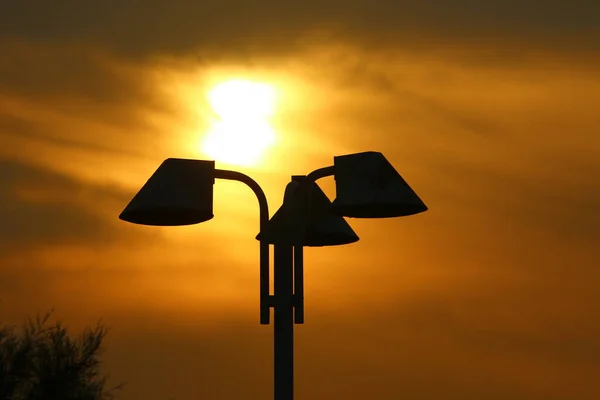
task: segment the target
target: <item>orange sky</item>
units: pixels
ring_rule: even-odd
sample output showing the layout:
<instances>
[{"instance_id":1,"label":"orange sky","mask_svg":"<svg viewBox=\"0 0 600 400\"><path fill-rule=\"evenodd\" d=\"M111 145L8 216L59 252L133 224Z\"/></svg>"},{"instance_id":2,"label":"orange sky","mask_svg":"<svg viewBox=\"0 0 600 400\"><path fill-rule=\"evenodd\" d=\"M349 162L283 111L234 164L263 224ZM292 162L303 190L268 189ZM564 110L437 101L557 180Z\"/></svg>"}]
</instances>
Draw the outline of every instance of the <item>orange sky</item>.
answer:
<instances>
[{"instance_id":1,"label":"orange sky","mask_svg":"<svg viewBox=\"0 0 600 400\"><path fill-rule=\"evenodd\" d=\"M592 2L549 2L543 11L530 1L512 9L499 0L483 3L425 0L422 7L400 1L373 8L358 0L344 4L329 0L311 9L265 1L248 10L236 1L227 6L211 1L201 6L175 0L164 4L148 0L142 9L133 1L123 1L119 9L81 1L52 9L26 8L27 0L0 7L0 265L0 314L3 322L15 322L50 308L75 331L101 318L113 328L106 342L105 367L114 381L127 381L120 399L266 399L272 395L272 327L258 325L258 210L253 193L241 183L219 181L215 187L215 218L206 224L182 228L136 227L117 220L119 212L165 157L204 157L198 146L207 130L205 91L215 83L238 76L275 85L281 94L272 123L278 138L258 166L238 167L263 185L274 214L290 176L332 164L335 155L371 150L382 151L431 209L425 214L392 220L348 220L362 240L344 247L307 249L305 258L306 325L296 326L296 399L306 399L599 399L600 325L599 259L600 153L600 83L598 15ZM322 181L323 190L334 199L333 180Z\"/></svg>"}]
</instances>

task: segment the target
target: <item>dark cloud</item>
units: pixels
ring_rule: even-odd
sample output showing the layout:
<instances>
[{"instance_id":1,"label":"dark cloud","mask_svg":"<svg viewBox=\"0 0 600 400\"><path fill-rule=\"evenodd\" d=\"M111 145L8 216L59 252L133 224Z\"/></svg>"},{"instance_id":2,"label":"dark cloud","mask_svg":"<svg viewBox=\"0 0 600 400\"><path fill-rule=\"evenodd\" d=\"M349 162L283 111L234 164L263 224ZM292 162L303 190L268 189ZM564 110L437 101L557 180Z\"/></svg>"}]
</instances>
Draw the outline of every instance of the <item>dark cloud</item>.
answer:
<instances>
[{"instance_id":1,"label":"dark cloud","mask_svg":"<svg viewBox=\"0 0 600 400\"><path fill-rule=\"evenodd\" d=\"M163 113L172 111L148 78L134 65L127 69L117 63L110 57L96 50L74 45L56 44L40 44L18 40L0 40L0 45L3 55L0 59L0 95L10 98L27 99L35 104L51 105L54 111L81 116L88 115L100 120L105 124L125 125L140 124L143 119L141 113Z\"/></svg>"},{"instance_id":2,"label":"dark cloud","mask_svg":"<svg viewBox=\"0 0 600 400\"><path fill-rule=\"evenodd\" d=\"M107 202L126 204L127 195L119 191L83 183L58 173L11 161L0 160L0 248L5 252L32 248L39 245L64 244L86 244L97 245L112 243L123 239L122 231L113 228L115 224L105 218L99 210L94 210L91 200Z\"/></svg>"},{"instance_id":3,"label":"dark cloud","mask_svg":"<svg viewBox=\"0 0 600 400\"><path fill-rule=\"evenodd\" d=\"M42 93L49 96L63 95L80 96L87 96L92 93L97 100L107 102L124 99L138 94L139 90L128 90L134 82L110 68L110 64L92 51L80 47L58 46L49 45L43 46L20 42L5 43L2 47L5 56L0 59L0 91L7 92L17 89L26 95L38 95Z\"/></svg>"},{"instance_id":4,"label":"dark cloud","mask_svg":"<svg viewBox=\"0 0 600 400\"><path fill-rule=\"evenodd\" d=\"M271 0L252 2L235 0L198 2L181 0L167 2L143 0L84 1L66 0L50 3L30 0L4 2L0 11L0 34L48 42L93 43L126 55L188 52L194 49L227 49L238 54L249 46L267 51L284 51L311 39L302 34L315 29L329 29L344 39L365 41L378 46L422 44L423 39L429 40L435 38L444 42L459 40L484 47L487 39L492 41L537 42L547 47L559 46L561 38L571 45L598 46L600 10L596 1L588 0L567 2L556 0L541 3L537 0L515 1L496 0L484 2L469 0L383 1L375 3L363 0L345 1L340 0L312 1L299 3ZM394 41L402 36L405 40Z\"/></svg>"},{"instance_id":5,"label":"dark cloud","mask_svg":"<svg viewBox=\"0 0 600 400\"><path fill-rule=\"evenodd\" d=\"M396 107L394 111L398 113L399 110L405 111L408 106L410 110L415 110L427 115L433 116L452 127L473 134L478 135L495 136L503 132L496 122L472 114L462 110L458 107L446 104L435 97L422 94L403 85L403 79L391 76L386 77L384 71L377 77L374 72L369 72L362 70L351 72L354 77L360 76L361 85L378 91L382 95L388 94L390 101L394 101ZM383 109L383 113L391 111Z\"/></svg>"},{"instance_id":6,"label":"dark cloud","mask_svg":"<svg viewBox=\"0 0 600 400\"><path fill-rule=\"evenodd\" d=\"M53 134L53 128L48 126L48 124L8 114L4 114L0 110L0 135L10 135L22 138L28 138L46 143L52 145L62 146L76 151L80 150L97 152L107 155L122 155L136 157L143 157L144 153L119 147L103 144L98 142L84 141L80 139L86 137L82 134L79 141L76 138L62 137Z\"/></svg>"},{"instance_id":7,"label":"dark cloud","mask_svg":"<svg viewBox=\"0 0 600 400\"><path fill-rule=\"evenodd\" d=\"M472 287L459 293L443 296L435 295L406 304L397 304L396 318L402 320L408 331L423 332L444 332L444 336L467 351L476 352L488 352L510 356L519 356L555 365L590 367L600 370L600 345L596 339L600 331L600 322L593 319L594 305L582 302L578 303L576 308L565 314L565 308L557 308L555 304L561 302L553 297L567 292L552 292L550 284L542 290L534 284L510 283L496 281L491 294L486 284L476 287ZM504 292L505 296L497 296Z\"/></svg>"},{"instance_id":8,"label":"dark cloud","mask_svg":"<svg viewBox=\"0 0 600 400\"><path fill-rule=\"evenodd\" d=\"M591 244L600 239L600 216L595 210L600 206L600 190L595 180L600 172L598 166L571 160L562 159L560 163L551 164L551 160L543 158L535 161L536 154L527 154L520 158L512 158L513 165L530 164L517 172L512 172L510 168L506 170L506 164L498 161L499 157L492 149L488 149L489 153L488 163L476 163L463 160L439 161L439 176L451 184L426 189L436 198L442 199L466 210L470 210L475 218L481 218L484 214L486 221L506 221L508 225L526 227L549 232L578 242ZM540 171L537 167L544 164L547 166Z\"/></svg>"},{"instance_id":9,"label":"dark cloud","mask_svg":"<svg viewBox=\"0 0 600 400\"><path fill-rule=\"evenodd\" d=\"M50 148L61 147L75 154L85 152L90 154L144 158L156 139L157 126L147 119L149 114L159 118L175 112L171 103L162 96L141 67L122 65L96 51L75 46L41 45L19 41L9 43L0 41L4 56L0 58L0 104L6 101L7 107L0 107L0 136L9 136L22 142L28 140L46 145ZM27 148L19 150L22 155L27 153ZM5 146L2 150L16 151Z\"/></svg>"}]
</instances>

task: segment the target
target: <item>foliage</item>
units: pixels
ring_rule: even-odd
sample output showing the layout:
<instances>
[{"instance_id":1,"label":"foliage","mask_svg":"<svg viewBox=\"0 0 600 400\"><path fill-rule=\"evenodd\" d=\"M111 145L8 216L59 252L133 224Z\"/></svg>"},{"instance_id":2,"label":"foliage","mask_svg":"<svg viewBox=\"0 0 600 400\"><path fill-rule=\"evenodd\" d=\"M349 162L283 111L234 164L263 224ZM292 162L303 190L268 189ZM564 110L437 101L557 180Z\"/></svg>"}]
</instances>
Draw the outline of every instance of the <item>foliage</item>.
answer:
<instances>
[{"instance_id":1,"label":"foliage","mask_svg":"<svg viewBox=\"0 0 600 400\"><path fill-rule=\"evenodd\" d=\"M101 373L99 357L103 349L102 343L108 331L107 327L100 322L95 328L88 328L77 338L71 337L67 329L59 321L51 326L48 322L51 312L41 317L30 319L20 329L0 323L0 400L109 400L114 398L114 393L119 387L107 388L107 377Z\"/></svg>"}]
</instances>

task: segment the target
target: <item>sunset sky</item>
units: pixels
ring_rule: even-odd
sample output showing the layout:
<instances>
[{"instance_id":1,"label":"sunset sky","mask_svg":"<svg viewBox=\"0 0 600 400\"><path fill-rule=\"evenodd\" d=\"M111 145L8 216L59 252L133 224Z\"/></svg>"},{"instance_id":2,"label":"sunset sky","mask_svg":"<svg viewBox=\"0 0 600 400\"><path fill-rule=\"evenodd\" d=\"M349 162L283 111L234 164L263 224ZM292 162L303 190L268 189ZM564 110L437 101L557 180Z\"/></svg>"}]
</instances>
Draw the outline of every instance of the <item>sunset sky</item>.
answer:
<instances>
[{"instance_id":1,"label":"sunset sky","mask_svg":"<svg viewBox=\"0 0 600 400\"><path fill-rule=\"evenodd\" d=\"M273 134L254 163L230 145L217 158L217 167L234 169L250 175L264 187L273 214L279 207L289 177L333 164L333 156L372 150L382 152L430 208L426 213L398 219L348 221L362 240L346 246L305 250L306 324L296 326L296 398L300 400L437 399L591 400L600 398L600 111L600 4L591 0L495 0L347 1L137 0L12 0L0 4L0 321L14 324L51 308L75 333L102 318L112 329L106 341L105 368L114 383L126 381L121 400L267 399L272 397L272 327L258 324L258 207L253 193L241 183L218 181L215 186L215 219L196 226L169 228L136 226L118 220L120 211L166 157L209 158L214 155L203 144L215 128L209 93L220 84L237 78L272 90L272 112L260 125ZM332 178L319 183L332 200L335 194ZM259 136L241 136L237 140L259 141Z\"/></svg>"}]
</instances>

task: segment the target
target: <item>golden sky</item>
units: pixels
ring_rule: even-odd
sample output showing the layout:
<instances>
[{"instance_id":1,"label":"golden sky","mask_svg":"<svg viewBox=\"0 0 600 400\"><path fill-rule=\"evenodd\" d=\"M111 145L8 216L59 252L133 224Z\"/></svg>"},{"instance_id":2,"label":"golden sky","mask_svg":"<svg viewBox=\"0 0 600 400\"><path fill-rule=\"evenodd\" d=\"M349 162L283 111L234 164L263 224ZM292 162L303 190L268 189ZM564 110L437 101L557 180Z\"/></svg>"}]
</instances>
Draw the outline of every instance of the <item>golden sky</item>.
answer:
<instances>
[{"instance_id":1,"label":"golden sky","mask_svg":"<svg viewBox=\"0 0 600 400\"><path fill-rule=\"evenodd\" d=\"M332 164L334 155L381 150L430 208L426 214L390 220L348 220L362 240L349 246L305 250L306 325L296 326L296 399L443 399L588 400L600 398L600 299L598 266L600 235L600 116L600 10L593 0L533 2L425 0L418 2L319 1L298 3L267 1L74 1L44 2L22 0L0 5L0 309L2 321L15 322L50 308L75 331L102 318L113 328L106 342L105 367L115 381L127 381L120 399L264 399L272 396L272 326L258 325L258 208L252 191L237 182L216 182L214 219L204 224L179 228L140 227L120 222L117 215L164 158L204 156L200 144L210 128L206 93L217 83L237 78L270 84L279 93L271 123L277 137L258 164L233 167L252 176L263 186L274 214L290 176ZM334 199L333 180L322 181L323 190Z\"/></svg>"}]
</instances>

